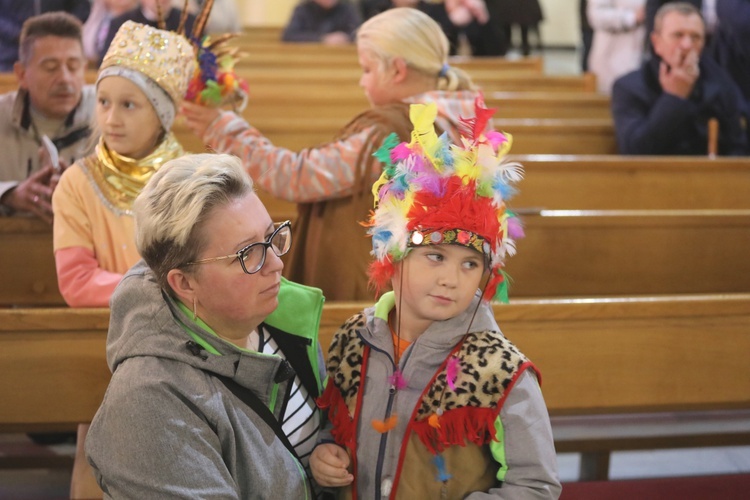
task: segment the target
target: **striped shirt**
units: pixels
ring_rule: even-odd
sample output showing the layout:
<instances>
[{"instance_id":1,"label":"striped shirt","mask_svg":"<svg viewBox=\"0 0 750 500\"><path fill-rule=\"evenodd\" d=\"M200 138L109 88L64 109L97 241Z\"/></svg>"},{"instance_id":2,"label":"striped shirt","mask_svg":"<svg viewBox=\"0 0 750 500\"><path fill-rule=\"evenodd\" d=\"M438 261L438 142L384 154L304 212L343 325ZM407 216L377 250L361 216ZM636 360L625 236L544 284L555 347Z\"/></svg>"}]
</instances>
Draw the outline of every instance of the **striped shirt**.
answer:
<instances>
[{"instance_id":1,"label":"striped shirt","mask_svg":"<svg viewBox=\"0 0 750 500\"><path fill-rule=\"evenodd\" d=\"M315 445L320 423L320 415L316 405L314 397L310 394L301 382L297 374L293 381L290 396L282 421L282 429L295 449L309 477L312 477L309 467L309 458ZM249 339L251 348L261 353L275 355L286 358L277 344L269 334L261 328L259 333L254 330Z\"/></svg>"}]
</instances>

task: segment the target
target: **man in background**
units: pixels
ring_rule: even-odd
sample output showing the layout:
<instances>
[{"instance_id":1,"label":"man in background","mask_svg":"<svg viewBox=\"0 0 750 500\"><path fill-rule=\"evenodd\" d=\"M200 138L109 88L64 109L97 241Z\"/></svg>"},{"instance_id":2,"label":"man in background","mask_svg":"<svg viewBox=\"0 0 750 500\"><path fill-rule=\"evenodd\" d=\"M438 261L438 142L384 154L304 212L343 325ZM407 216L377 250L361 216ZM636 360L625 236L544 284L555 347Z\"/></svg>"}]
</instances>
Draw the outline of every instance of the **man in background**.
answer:
<instances>
[{"instance_id":1,"label":"man in background","mask_svg":"<svg viewBox=\"0 0 750 500\"><path fill-rule=\"evenodd\" d=\"M623 154L658 155L703 155L708 153L709 121L715 118L718 122L718 155L747 155L747 141L743 127L741 98L739 90L728 74L709 57L704 57L705 27L701 14L693 5L682 2L671 2L661 7L656 15L651 40L655 55L639 69L616 80L612 91L612 109L619 152Z\"/></svg>"},{"instance_id":2,"label":"man in background","mask_svg":"<svg viewBox=\"0 0 750 500\"><path fill-rule=\"evenodd\" d=\"M0 162L0 215L11 215L17 212L32 213L51 224L52 218L51 196L60 172L68 165L91 151L89 124L93 115L95 103L95 88L83 86L85 64L81 39L81 24L78 19L64 12L52 12L30 18L24 23L20 38L19 60L13 65L19 89L0 96L0 148L2 155ZM44 136L50 138L59 156L59 162L53 166L41 142Z\"/></svg>"}]
</instances>

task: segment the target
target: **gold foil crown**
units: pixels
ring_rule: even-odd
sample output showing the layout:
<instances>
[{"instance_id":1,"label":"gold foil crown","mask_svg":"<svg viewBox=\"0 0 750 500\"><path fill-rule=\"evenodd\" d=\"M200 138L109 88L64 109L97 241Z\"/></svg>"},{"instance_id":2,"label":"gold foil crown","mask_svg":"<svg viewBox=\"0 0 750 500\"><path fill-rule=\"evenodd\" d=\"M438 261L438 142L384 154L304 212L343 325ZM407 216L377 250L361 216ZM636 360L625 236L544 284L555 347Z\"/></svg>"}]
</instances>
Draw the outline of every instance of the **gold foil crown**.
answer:
<instances>
[{"instance_id":1,"label":"gold foil crown","mask_svg":"<svg viewBox=\"0 0 750 500\"><path fill-rule=\"evenodd\" d=\"M194 72L196 63L192 44L183 36L173 32L162 30L127 20L117 32L103 60L100 70L111 66L122 66L141 72L153 80L166 91L176 105L181 101L186 92L188 83Z\"/></svg>"}]
</instances>

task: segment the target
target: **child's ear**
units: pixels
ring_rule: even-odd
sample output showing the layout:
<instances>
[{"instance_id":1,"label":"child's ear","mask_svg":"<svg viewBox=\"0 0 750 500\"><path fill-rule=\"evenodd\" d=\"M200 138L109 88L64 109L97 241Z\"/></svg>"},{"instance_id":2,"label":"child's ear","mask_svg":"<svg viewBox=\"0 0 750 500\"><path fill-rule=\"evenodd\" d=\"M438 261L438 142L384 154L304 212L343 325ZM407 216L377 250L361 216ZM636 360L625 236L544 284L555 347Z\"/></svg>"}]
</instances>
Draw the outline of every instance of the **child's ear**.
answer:
<instances>
[{"instance_id":1,"label":"child's ear","mask_svg":"<svg viewBox=\"0 0 750 500\"><path fill-rule=\"evenodd\" d=\"M393 59L392 65L393 77L392 82L396 83L400 83L406 80L408 72L408 67L405 60L402 58L398 57Z\"/></svg>"}]
</instances>

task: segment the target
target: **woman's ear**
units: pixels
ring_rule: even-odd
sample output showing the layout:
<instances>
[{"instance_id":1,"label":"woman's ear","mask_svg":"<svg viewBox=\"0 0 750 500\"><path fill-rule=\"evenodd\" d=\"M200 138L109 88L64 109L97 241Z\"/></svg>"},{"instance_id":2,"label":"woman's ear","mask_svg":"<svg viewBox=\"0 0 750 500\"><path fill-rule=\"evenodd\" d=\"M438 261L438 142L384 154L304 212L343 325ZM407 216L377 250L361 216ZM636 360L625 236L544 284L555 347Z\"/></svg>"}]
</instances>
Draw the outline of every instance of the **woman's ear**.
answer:
<instances>
[{"instance_id":1,"label":"woman's ear","mask_svg":"<svg viewBox=\"0 0 750 500\"><path fill-rule=\"evenodd\" d=\"M180 269L173 269L168 272L167 281L172 290L183 303L191 304L195 296L195 280L193 276L186 273Z\"/></svg>"}]
</instances>

